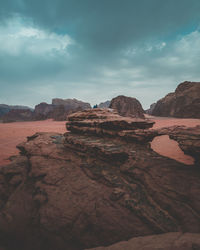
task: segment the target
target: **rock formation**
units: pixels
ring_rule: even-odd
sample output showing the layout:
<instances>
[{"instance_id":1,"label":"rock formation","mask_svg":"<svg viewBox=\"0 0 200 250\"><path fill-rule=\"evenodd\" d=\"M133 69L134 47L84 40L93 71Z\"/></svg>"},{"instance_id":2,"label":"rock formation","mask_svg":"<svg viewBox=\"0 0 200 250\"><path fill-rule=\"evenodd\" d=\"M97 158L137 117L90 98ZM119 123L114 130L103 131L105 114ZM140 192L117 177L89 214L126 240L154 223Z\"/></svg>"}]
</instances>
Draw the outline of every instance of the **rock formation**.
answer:
<instances>
[{"instance_id":1,"label":"rock formation","mask_svg":"<svg viewBox=\"0 0 200 250\"><path fill-rule=\"evenodd\" d=\"M100 246L105 246L134 237L178 231L194 233L200 233L200 184L199 180L200 176L198 163L188 166L157 154L150 147L150 142L154 137L168 132L164 130L160 131L151 129L153 122L137 118L128 118L120 116L111 109L93 109L71 114L68 118L67 131L64 135L53 133L39 133L27 138L27 142L22 143L18 146L21 155L13 158L11 164L0 167L0 245L6 250L67 250L80 250ZM171 134L175 133L175 127Z\"/></svg>"},{"instance_id":2,"label":"rock formation","mask_svg":"<svg viewBox=\"0 0 200 250\"><path fill-rule=\"evenodd\" d=\"M155 106L151 114L157 116L169 116L183 118L200 118L200 82L187 82L187 81L180 84L179 84L174 93L170 93L163 98L158 101Z\"/></svg>"},{"instance_id":3,"label":"rock formation","mask_svg":"<svg viewBox=\"0 0 200 250\"><path fill-rule=\"evenodd\" d=\"M68 115L72 113L80 110L89 109L91 108L90 104L74 99L65 99L54 98L56 99L52 99L52 104L42 103L39 104L35 106L35 112L34 110L36 120L52 118L55 120L59 121L66 120Z\"/></svg>"},{"instance_id":4,"label":"rock formation","mask_svg":"<svg viewBox=\"0 0 200 250\"><path fill-rule=\"evenodd\" d=\"M123 116L132 117L144 118L144 111L139 101L135 98L123 96L119 96L117 97L112 99L109 107L116 110L119 114L119 115Z\"/></svg>"},{"instance_id":5,"label":"rock formation","mask_svg":"<svg viewBox=\"0 0 200 250\"><path fill-rule=\"evenodd\" d=\"M114 244L108 247L101 247L90 249L91 250L158 250L156 249L163 250L196 250L200 249L200 234L184 233L179 232L176 232L172 233L168 233L159 235L155 235L142 237L137 237L132 239L128 241L125 241Z\"/></svg>"},{"instance_id":6,"label":"rock formation","mask_svg":"<svg viewBox=\"0 0 200 250\"><path fill-rule=\"evenodd\" d=\"M52 117L52 113L54 109L54 106L52 104L48 104L44 102L41 103L35 106L34 113L34 115L36 120L40 120L47 119Z\"/></svg>"},{"instance_id":7,"label":"rock formation","mask_svg":"<svg viewBox=\"0 0 200 250\"><path fill-rule=\"evenodd\" d=\"M7 113L11 110L15 109L15 110L19 109L23 109L23 110L27 109L32 111L34 110L30 108L30 107L18 105L12 105L0 104L0 117Z\"/></svg>"},{"instance_id":8,"label":"rock formation","mask_svg":"<svg viewBox=\"0 0 200 250\"><path fill-rule=\"evenodd\" d=\"M98 108L109 108L111 101L104 101L106 102L101 102L98 106Z\"/></svg>"},{"instance_id":9,"label":"rock formation","mask_svg":"<svg viewBox=\"0 0 200 250\"><path fill-rule=\"evenodd\" d=\"M59 105L63 105L66 109L67 110L76 110L80 108L83 110L88 109L92 108L90 107L92 106L88 103L75 99L66 99L54 98L56 99L52 99L52 105L56 105L55 106Z\"/></svg>"},{"instance_id":10,"label":"rock formation","mask_svg":"<svg viewBox=\"0 0 200 250\"><path fill-rule=\"evenodd\" d=\"M33 112L29 109L11 109L8 113L5 114L1 117L1 121L5 123L11 122L22 121L32 121L33 119Z\"/></svg>"},{"instance_id":11,"label":"rock formation","mask_svg":"<svg viewBox=\"0 0 200 250\"><path fill-rule=\"evenodd\" d=\"M172 126L174 127L167 128L163 128L159 130L159 133L162 134L168 134L170 138L176 140L179 144L180 148L182 149L184 153L190 155L195 159L196 163L196 164L200 166L200 126L196 126L195 128L189 128L182 126Z\"/></svg>"},{"instance_id":12,"label":"rock formation","mask_svg":"<svg viewBox=\"0 0 200 250\"><path fill-rule=\"evenodd\" d=\"M154 104L151 104L149 109L145 110L145 113L151 115L152 114L154 109L156 105L156 103L152 103Z\"/></svg>"}]
</instances>

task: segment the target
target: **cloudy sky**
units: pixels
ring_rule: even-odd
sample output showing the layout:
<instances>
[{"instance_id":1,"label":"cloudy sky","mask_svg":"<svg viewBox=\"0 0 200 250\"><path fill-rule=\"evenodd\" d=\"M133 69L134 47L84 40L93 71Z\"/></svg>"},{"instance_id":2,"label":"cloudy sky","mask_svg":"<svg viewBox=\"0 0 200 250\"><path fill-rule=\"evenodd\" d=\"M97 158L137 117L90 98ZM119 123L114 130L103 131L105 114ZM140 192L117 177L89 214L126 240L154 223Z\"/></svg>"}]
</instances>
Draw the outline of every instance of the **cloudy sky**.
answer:
<instances>
[{"instance_id":1,"label":"cloudy sky","mask_svg":"<svg viewBox=\"0 0 200 250\"><path fill-rule=\"evenodd\" d=\"M43 101L50 103L52 98L56 97L65 98L75 98L95 104L112 98L121 94L138 98L145 108L168 93L173 91L179 83L186 80L193 81L200 81L200 0L65 0L0 0L0 103L29 105L33 106Z\"/></svg>"}]
</instances>

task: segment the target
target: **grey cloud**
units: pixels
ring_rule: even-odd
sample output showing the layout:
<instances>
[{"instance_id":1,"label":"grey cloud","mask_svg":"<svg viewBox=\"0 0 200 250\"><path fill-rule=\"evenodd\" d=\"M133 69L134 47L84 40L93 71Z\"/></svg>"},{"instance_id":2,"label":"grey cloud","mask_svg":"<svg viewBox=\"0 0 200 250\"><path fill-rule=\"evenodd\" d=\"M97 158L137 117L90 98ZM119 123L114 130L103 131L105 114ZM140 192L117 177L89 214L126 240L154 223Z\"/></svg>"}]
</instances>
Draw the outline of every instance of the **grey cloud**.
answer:
<instances>
[{"instance_id":1,"label":"grey cloud","mask_svg":"<svg viewBox=\"0 0 200 250\"><path fill-rule=\"evenodd\" d=\"M75 43L60 51L53 49L46 53L29 53L29 50L22 49L18 54L14 55L0 51L0 86L2 90L0 94L0 102L7 101L25 101L20 103L33 105L41 101L49 101L54 97L61 97L65 98L72 97L90 101L94 104L111 98L120 93L137 97L145 107L168 92L174 89L176 84L183 80L196 80L199 76L199 52L191 54L192 43L189 43L187 48L180 53L178 49L180 37L196 29L199 24L200 0L170 0L166 1L156 0L76 0L45 0L41 1L23 0L1 0L0 25L6 25L7 20L20 18L22 25L30 25L49 34L56 34L60 36L69 35ZM158 49L161 42L166 42L166 47ZM177 63L172 63L172 58L177 56ZM199 39L190 36L188 40ZM31 44L31 40L27 40L28 46ZM13 89L17 89L15 93L11 93ZM40 49L40 43L35 47ZM48 35L45 41L48 43ZM132 54L126 51L134 51ZM148 46L153 49L147 50Z\"/></svg>"}]
</instances>

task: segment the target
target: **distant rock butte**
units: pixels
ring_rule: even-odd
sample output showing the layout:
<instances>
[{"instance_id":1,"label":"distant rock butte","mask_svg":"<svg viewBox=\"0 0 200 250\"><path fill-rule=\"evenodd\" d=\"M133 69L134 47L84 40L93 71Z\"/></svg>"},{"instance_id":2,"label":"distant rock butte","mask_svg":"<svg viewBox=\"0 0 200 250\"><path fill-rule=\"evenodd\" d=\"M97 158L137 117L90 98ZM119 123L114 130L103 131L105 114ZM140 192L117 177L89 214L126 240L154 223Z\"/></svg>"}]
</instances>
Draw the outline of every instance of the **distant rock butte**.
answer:
<instances>
[{"instance_id":1,"label":"distant rock butte","mask_svg":"<svg viewBox=\"0 0 200 250\"><path fill-rule=\"evenodd\" d=\"M180 84L179 84L174 93L170 93L163 98L158 101L152 110L153 111L150 110L149 114L151 114L155 116L169 116L183 118L200 118L200 82L190 82L186 81Z\"/></svg>"},{"instance_id":2,"label":"distant rock butte","mask_svg":"<svg viewBox=\"0 0 200 250\"><path fill-rule=\"evenodd\" d=\"M90 109L91 107L92 106L88 103L75 99L66 99L54 98L56 99L52 99L52 105L63 105L66 109L75 110L79 108L83 109L82 110L86 109Z\"/></svg>"},{"instance_id":3,"label":"distant rock butte","mask_svg":"<svg viewBox=\"0 0 200 250\"><path fill-rule=\"evenodd\" d=\"M22 121L32 121L33 119L33 112L29 109L11 109L8 113L5 114L1 117L1 121L5 123L11 122Z\"/></svg>"},{"instance_id":4,"label":"distant rock butte","mask_svg":"<svg viewBox=\"0 0 200 250\"><path fill-rule=\"evenodd\" d=\"M101 102L98 106L98 108L109 108L111 101L104 101L106 102Z\"/></svg>"},{"instance_id":5,"label":"distant rock butte","mask_svg":"<svg viewBox=\"0 0 200 250\"><path fill-rule=\"evenodd\" d=\"M136 98L129 97L123 96L119 96L117 97L112 99L109 107L116 110L119 114L119 115L129 117L133 117L144 118L144 111L141 104L140 103Z\"/></svg>"},{"instance_id":6,"label":"distant rock butte","mask_svg":"<svg viewBox=\"0 0 200 250\"><path fill-rule=\"evenodd\" d=\"M33 111L33 109L29 107L20 105L14 105L0 104L0 117L9 112L9 111L15 109L13 110L23 109L23 110L27 109Z\"/></svg>"},{"instance_id":7,"label":"distant rock butte","mask_svg":"<svg viewBox=\"0 0 200 250\"><path fill-rule=\"evenodd\" d=\"M178 231L194 233L200 233L200 181L198 158L194 165L188 166L158 154L151 149L150 142L158 135L167 134L179 142L189 154L193 154L192 145L188 142L190 134L184 127L157 130L151 129L153 122L143 119L122 117L110 109L93 109L72 114L68 116L67 131L64 135L55 133L37 133L27 138L27 142L19 144L20 155L12 159L11 164L0 167L0 245L7 250L67 250L80 250L100 246L106 246L135 237ZM192 144L193 138L198 138L198 128L194 128L190 139ZM168 236L157 240L155 235L155 240L151 239L152 243L171 240ZM187 243L199 244L195 237L191 236ZM197 153L200 147L195 144L194 149ZM176 235L174 244L180 243ZM184 240L187 235L180 235Z\"/></svg>"},{"instance_id":8,"label":"distant rock butte","mask_svg":"<svg viewBox=\"0 0 200 250\"><path fill-rule=\"evenodd\" d=\"M44 119L53 118L53 119L58 121L61 120L66 120L68 115L71 113L82 110L89 109L91 108L90 104L74 99L64 99L54 98L56 99L52 99L52 104L42 103L39 104L35 106L35 119Z\"/></svg>"}]
</instances>

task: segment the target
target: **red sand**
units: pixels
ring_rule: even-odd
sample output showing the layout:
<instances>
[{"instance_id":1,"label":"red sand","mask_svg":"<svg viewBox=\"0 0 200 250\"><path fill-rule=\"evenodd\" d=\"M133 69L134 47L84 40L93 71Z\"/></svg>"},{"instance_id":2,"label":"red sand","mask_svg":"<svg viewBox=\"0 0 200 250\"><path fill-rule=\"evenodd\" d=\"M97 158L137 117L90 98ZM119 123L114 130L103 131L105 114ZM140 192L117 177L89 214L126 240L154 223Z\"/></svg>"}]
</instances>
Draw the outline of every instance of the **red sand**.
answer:
<instances>
[{"instance_id":1,"label":"red sand","mask_svg":"<svg viewBox=\"0 0 200 250\"><path fill-rule=\"evenodd\" d=\"M4 123L0 123L0 165L4 164L9 163L8 157L18 154L18 150L16 147L16 145L24 141L26 141L26 137L32 135L37 132L55 132L62 133L66 132L65 123L67 122L58 122L50 120L46 120L44 121L24 122Z\"/></svg>"},{"instance_id":2,"label":"red sand","mask_svg":"<svg viewBox=\"0 0 200 250\"><path fill-rule=\"evenodd\" d=\"M0 165L4 164L9 163L8 158L12 155L18 154L18 150L16 149L16 145L23 141L25 141L27 136L31 136L36 132L53 132L64 133L66 130L65 125L66 121L60 122L49 120L44 121L26 122L4 123L0 123ZM186 164L191 164L193 160L189 157L185 155L179 147L177 143L167 137L169 136L162 136L154 139L152 143L152 147L156 152L160 154L177 160L185 163ZM153 128L169 127L175 125L184 125L189 127L193 127L200 124L200 119L182 119L161 117L157 117L147 116L156 122Z\"/></svg>"},{"instance_id":3,"label":"red sand","mask_svg":"<svg viewBox=\"0 0 200 250\"><path fill-rule=\"evenodd\" d=\"M165 135L161 136L155 137L151 143L151 148L157 153L167 157L171 158L188 165L192 165L194 164L194 160L191 156L187 155L185 155L183 151L180 148L178 144L179 143L174 140L171 140L168 135Z\"/></svg>"},{"instance_id":4,"label":"red sand","mask_svg":"<svg viewBox=\"0 0 200 250\"><path fill-rule=\"evenodd\" d=\"M169 136L165 135L163 136L159 136L155 138L154 139L151 143L151 148L156 152L161 155L171 158L188 165L192 165L194 163L194 159L190 156L184 154L184 153L180 148L177 142L173 140L170 139ZM198 125L200 125L200 119L185 119L177 118L159 117L155 117L147 115L146 114L146 118L149 118L155 122L153 129L156 129L164 127L168 127L176 125L183 125L189 127L194 127Z\"/></svg>"}]
</instances>

